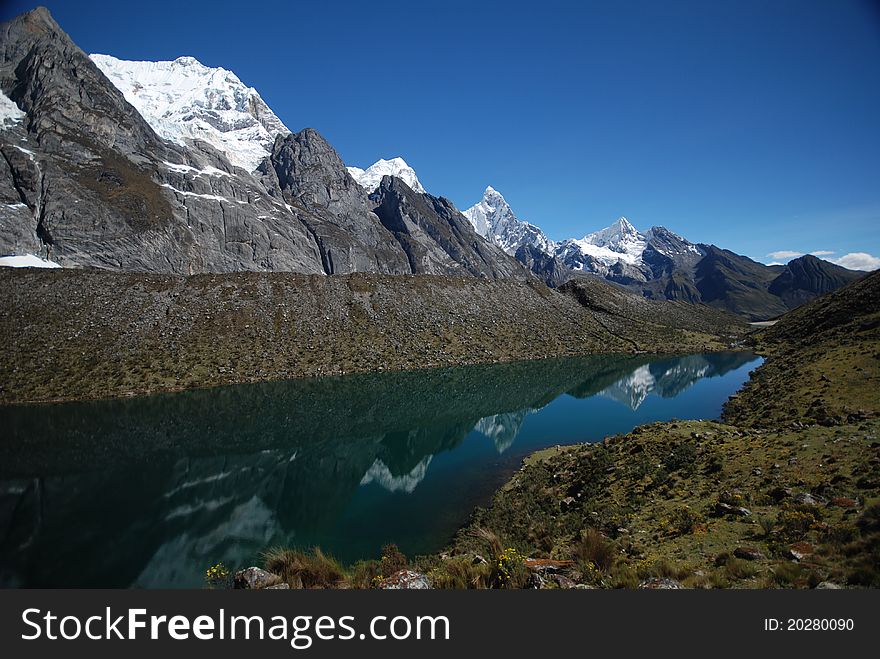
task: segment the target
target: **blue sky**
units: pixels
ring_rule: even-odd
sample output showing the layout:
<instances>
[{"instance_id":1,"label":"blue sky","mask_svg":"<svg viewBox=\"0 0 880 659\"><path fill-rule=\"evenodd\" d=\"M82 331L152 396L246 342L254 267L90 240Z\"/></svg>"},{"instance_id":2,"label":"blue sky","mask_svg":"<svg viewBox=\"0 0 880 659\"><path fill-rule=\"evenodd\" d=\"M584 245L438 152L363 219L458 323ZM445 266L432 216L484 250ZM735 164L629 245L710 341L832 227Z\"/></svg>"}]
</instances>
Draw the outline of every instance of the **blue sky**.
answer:
<instances>
[{"instance_id":1,"label":"blue sky","mask_svg":"<svg viewBox=\"0 0 880 659\"><path fill-rule=\"evenodd\" d=\"M501 191L519 216L543 227L553 239L583 235L625 215L640 229L662 224L694 241L710 242L767 262L787 258L770 253L827 251L831 260L852 252L880 253L880 4L866 0L828 0L612 2L381 2L101 2L86 0L44 3L82 49L129 59L171 59L188 54L208 65L228 68L257 90L291 130L314 126L335 146L347 164L365 167L380 157L401 156L415 168L428 191L449 197L462 209L476 202L487 184ZM32 8L33 3L5 1L2 19Z\"/></svg>"}]
</instances>

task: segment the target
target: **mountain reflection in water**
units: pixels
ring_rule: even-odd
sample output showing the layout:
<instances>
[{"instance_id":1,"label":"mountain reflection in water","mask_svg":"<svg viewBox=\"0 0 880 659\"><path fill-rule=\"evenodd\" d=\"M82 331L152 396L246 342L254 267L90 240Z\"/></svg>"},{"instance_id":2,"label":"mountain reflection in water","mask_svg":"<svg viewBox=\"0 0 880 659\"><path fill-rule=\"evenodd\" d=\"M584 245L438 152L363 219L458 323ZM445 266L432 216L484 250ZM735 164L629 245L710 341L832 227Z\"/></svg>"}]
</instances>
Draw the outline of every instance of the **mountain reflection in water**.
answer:
<instances>
[{"instance_id":1,"label":"mountain reflection in water","mask_svg":"<svg viewBox=\"0 0 880 659\"><path fill-rule=\"evenodd\" d=\"M554 444L594 440L658 419L716 417L724 400L742 384L759 359L747 352L677 356L605 356L253 384L121 400L0 408L4 437L0 442L0 586L198 587L205 568L221 560L231 567L254 563L262 550L271 545L320 546L345 562L377 555L382 544L395 541L408 554L439 550L477 504L485 503L527 453Z\"/></svg>"}]
</instances>

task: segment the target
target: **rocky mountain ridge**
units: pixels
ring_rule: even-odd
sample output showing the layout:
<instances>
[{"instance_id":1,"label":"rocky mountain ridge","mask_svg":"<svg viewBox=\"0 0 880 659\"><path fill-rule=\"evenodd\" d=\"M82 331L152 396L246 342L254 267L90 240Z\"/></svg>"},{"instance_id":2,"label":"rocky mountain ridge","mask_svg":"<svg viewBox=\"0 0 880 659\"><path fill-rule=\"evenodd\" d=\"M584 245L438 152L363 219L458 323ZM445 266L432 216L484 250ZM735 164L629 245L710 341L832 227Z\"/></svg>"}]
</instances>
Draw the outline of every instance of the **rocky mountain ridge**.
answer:
<instances>
[{"instance_id":1,"label":"rocky mountain ridge","mask_svg":"<svg viewBox=\"0 0 880 659\"><path fill-rule=\"evenodd\" d=\"M313 128L290 134L254 93L227 71L210 69L186 58L169 63L114 64L113 75L140 71L150 80L181 82L171 106L199 106L201 114L189 122L178 114L153 116L159 92L139 85L140 75L126 77L126 94L118 89L91 58L80 50L42 7L0 26L0 91L4 96L0 154L0 255L36 255L64 266L179 274L245 271L289 271L310 274L338 274L358 271L394 274L446 274L527 277L527 272L513 258L479 238L449 202L421 204L418 232L389 230L374 212L375 201L352 177L334 149ZM241 119L243 131L258 130L258 145L268 153L251 173L228 158ZM171 120L180 139L164 140L151 123L162 129ZM206 123L215 129L213 140L190 139ZM474 243L480 243L480 267L471 260ZM383 201L386 217L395 211L392 199ZM126 96L144 107L149 123ZM220 133L232 140L217 146ZM97 61L107 66L109 58L98 56ZM270 145L265 137L276 131Z\"/></svg>"}]
</instances>

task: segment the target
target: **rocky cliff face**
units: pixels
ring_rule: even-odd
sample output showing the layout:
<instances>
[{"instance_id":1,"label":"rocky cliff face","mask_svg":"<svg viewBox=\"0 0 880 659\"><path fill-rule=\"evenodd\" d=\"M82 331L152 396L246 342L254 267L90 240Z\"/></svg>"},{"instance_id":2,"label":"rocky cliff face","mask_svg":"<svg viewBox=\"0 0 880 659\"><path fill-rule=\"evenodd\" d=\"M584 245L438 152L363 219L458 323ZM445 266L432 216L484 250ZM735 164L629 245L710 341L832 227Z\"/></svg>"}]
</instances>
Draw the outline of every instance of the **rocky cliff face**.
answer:
<instances>
[{"instance_id":1,"label":"rocky cliff face","mask_svg":"<svg viewBox=\"0 0 880 659\"><path fill-rule=\"evenodd\" d=\"M280 129L269 154L252 174L232 164L227 156L209 143L181 136L175 141L164 141L88 56L77 47L42 7L0 27L0 90L5 110L0 133L0 254L37 254L65 266L87 266L117 270L182 274L243 271L287 271L330 274L365 272L400 274L428 272L467 274L490 277L522 275L513 259L494 250L459 221L455 207L409 191L408 208L419 208L413 226L401 231L389 229L373 211L373 203L349 174L335 150L312 128L293 134ZM389 198L383 206L388 219L396 202Z\"/></svg>"},{"instance_id":2,"label":"rocky cliff face","mask_svg":"<svg viewBox=\"0 0 880 659\"><path fill-rule=\"evenodd\" d=\"M497 246L488 242L476 233L470 223L449 200L415 192L399 178L384 176L375 192L369 197L375 204L375 211L385 228L391 232L407 256L412 272L420 274L469 274L477 277L526 279L529 275L527 271L514 259Z\"/></svg>"}]
</instances>

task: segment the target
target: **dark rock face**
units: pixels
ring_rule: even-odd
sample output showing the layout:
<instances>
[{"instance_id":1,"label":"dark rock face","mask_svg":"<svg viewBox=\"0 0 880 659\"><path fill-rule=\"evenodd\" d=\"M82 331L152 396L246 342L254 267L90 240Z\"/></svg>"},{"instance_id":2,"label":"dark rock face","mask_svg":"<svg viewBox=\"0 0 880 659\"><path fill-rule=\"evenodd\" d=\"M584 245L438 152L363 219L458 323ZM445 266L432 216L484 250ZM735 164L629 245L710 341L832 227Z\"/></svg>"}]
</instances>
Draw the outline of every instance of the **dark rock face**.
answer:
<instances>
[{"instance_id":1,"label":"dark rock face","mask_svg":"<svg viewBox=\"0 0 880 659\"><path fill-rule=\"evenodd\" d=\"M862 277L862 273L852 271L810 255L806 255L789 262L778 276L773 280L768 288L770 293L779 297L791 308L798 306L813 299L819 295L835 290Z\"/></svg>"},{"instance_id":2,"label":"dark rock face","mask_svg":"<svg viewBox=\"0 0 880 659\"><path fill-rule=\"evenodd\" d=\"M455 275L468 274L479 277L527 279L529 273L515 260L498 247L486 241L475 232L471 224L447 199L416 193L400 178L384 176L377 191L369 197L375 204L375 212L382 224L393 236L407 256L411 271L416 274L438 274Z\"/></svg>"},{"instance_id":3,"label":"dark rock face","mask_svg":"<svg viewBox=\"0 0 880 659\"><path fill-rule=\"evenodd\" d=\"M91 60L70 39L42 7L0 26L0 90L27 114L20 123L0 126L0 253L38 253L66 266L86 266L127 271L184 274L243 271L288 271L312 274L371 272L392 274L451 273L490 277L525 276L525 271L474 233L450 203L403 190L389 196L383 206L389 226L396 226L392 216L403 200L412 213L393 231L380 220L363 191L351 178L335 150L313 129L278 137L271 154L253 174L232 166L224 156L203 142L189 142L186 148L161 140Z\"/></svg>"},{"instance_id":4,"label":"dark rock face","mask_svg":"<svg viewBox=\"0 0 880 659\"><path fill-rule=\"evenodd\" d=\"M571 278L572 273L559 259L530 244L523 244L515 253L516 260L523 265L549 286L555 288Z\"/></svg>"},{"instance_id":5,"label":"dark rock face","mask_svg":"<svg viewBox=\"0 0 880 659\"><path fill-rule=\"evenodd\" d=\"M785 303L767 290L770 283L777 274L771 268L729 251L710 245L703 245L707 255L697 264L694 275L694 282L703 302L710 305L726 309L755 320L760 320L777 316L789 310Z\"/></svg>"}]
</instances>

